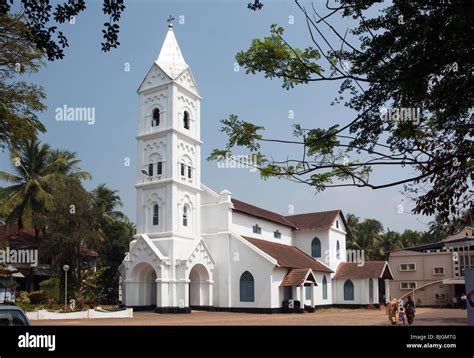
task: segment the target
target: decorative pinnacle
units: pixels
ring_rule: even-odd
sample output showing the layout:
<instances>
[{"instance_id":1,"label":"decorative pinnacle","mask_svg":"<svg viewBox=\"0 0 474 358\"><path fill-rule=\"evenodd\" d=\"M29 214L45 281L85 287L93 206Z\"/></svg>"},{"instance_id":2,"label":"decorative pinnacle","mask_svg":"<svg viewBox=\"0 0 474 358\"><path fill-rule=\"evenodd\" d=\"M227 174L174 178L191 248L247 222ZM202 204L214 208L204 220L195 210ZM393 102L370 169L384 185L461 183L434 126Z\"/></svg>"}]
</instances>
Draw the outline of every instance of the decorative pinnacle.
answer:
<instances>
[{"instance_id":1,"label":"decorative pinnacle","mask_svg":"<svg viewBox=\"0 0 474 358\"><path fill-rule=\"evenodd\" d=\"M171 29L173 28L173 23L172 23L175 19L171 14L167 20L168 24L168 28Z\"/></svg>"}]
</instances>

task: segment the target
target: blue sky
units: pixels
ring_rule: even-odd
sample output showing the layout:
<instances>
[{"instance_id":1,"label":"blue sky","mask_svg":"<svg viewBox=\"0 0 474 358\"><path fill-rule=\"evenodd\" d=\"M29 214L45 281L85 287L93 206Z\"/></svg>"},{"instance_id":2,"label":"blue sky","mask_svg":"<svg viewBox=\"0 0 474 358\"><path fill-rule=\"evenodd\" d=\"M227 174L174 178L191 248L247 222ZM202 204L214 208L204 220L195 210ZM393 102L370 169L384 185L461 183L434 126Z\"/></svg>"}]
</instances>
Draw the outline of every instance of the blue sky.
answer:
<instances>
[{"instance_id":1,"label":"blue sky","mask_svg":"<svg viewBox=\"0 0 474 358\"><path fill-rule=\"evenodd\" d=\"M88 2L88 9L77 17L75 24L65 24L62 28L68 38L70 47L65 50L65 60L52 62L26 80L42 85L46 92L48 110L38 115L49 131L39 138L54 147L76 151L83 167L93 175L93 180L84 184L90 189L101 183L118 190L124 204L123 211L135 221L136 141L138 106L136 90L157 56L167 31L166 20L171 13L178 20L184 18L184 25L176 21L174 31L186 61L190 65L203 98L201 117L202 161L202 182L217 191L227 188L239 199L286 215L291 205L296 213L341 208L345 214L351 212L362 218L376 218L392 230L424 229L430 218L408 214L411 207L408 199L400 193L401 187L378 190L348 188L330 189L317 195L311 187L277 179L262 181L258 174L245 169L223 169L205 159L214 148L223 146L226 138L219 130L219 120L233 114L266 127L269 137L291 139L292 123L300 123L307 127L328 127L335 123L347 123L355 115L340 105L330 106L337 93L338 83L317 83L298 87L289 91L282 88L280 81L264 79L262 75L246 75L244 69L234 72L235 54L249 47L252 39L268 35L271 24L276 23L286 28L286 39L296 47L311 46L303 16L292 1L266 1L262 11L254 12L247 9L248 0L232 1L165 1L135 0L126 2L127 8L120 23L120 47L108 53L100 52L101 32L105 17L101 11L100 1ZM95 107L96 121L93 126L83 122L59 122L55 120L55 109L64 105L76 107ZM399 168L374 172L373 179L378 182L392 180L408 172ZM289 148L269 146L269 153L280 159L288 153L296 153ZM0 170L9 170L7 152L1 155ZM332 23L343 32L352 23L338 20ZM315 1L317 8L323 10L325 1ZM124 166L125 158L130 158L131 166ZM399 215L398 207L401 203L405 212ZM294 111L294 119L288 118L289 111ZM130 72L124 71L126 64L130 65ZM340 46L334 36L328 37ZM288 24L292 16L295 24ZM310 7L310 1L301 2Z\"/></svg>"}]
</instances>

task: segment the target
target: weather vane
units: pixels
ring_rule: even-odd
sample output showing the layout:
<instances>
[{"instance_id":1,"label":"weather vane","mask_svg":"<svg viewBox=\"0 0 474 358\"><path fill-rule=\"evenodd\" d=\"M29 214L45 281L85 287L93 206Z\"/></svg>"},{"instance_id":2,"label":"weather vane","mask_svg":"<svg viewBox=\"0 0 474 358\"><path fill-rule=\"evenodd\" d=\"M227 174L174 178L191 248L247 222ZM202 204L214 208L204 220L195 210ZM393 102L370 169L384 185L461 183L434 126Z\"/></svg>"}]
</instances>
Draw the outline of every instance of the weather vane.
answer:
<instances>
[{"instance_id":1,"label":"weather vane","mask_svg":"<svg viewBox=\"0 0 474 358\"><path fill-rule=\"evenodd\" d=\"M172 28L173 26L172 22L176 19L174 18L171 14L167 20L168 24L168 28Z\"/></svg>"}]
</instances>

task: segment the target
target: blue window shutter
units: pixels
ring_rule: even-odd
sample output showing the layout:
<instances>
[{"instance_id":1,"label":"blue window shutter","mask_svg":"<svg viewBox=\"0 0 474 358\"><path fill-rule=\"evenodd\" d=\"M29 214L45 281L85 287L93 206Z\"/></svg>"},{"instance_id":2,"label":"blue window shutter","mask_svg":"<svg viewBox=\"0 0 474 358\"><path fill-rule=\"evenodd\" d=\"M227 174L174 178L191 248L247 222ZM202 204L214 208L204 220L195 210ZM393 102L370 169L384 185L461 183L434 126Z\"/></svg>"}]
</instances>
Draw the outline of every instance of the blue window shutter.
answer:
<instances>
[{"instance_id":1,"label":"blue window shutter","mask_svg":"<svg viewBox=\"0 0 474 358\"><path fill-rule=\"evenodd\" d=\"M316 237L312 240L311 247L311 256L315 258L321 257L321 244L320 240Z\"/></svg>"},{"instance_id":2,"label":"blue window shutter","mask_svg":"<svg viewBox=\"0 0 474 358\"><path fill-rule=\"evenodd\" d=\"M347 280L344 284L344 300L354 300L354 286L351 280Z\"/></svg>"},{"instance_id":3,"label":"blue window shutter","mask_svg":"<svg viewBox=\"0 0 474 358\"><path fill-rule=\"evenodd\" d=\"M254 281L253 277L250 272L246 271L241 275L240 280L240 301L243 302L254 302Z\"/></svg>"},{"instance_id":4,"label":"blue window shutter","mask_svg":"<svg viewBox=\"0 0 474 358\"><path fill-rule=\"evenodd\" d=\"M323 278L323 284L322 282L323 286L322 288L323 292L323 299L326 300L328 295L327 284L327 280L325 275Z\"/></svg>"}]
</instances>

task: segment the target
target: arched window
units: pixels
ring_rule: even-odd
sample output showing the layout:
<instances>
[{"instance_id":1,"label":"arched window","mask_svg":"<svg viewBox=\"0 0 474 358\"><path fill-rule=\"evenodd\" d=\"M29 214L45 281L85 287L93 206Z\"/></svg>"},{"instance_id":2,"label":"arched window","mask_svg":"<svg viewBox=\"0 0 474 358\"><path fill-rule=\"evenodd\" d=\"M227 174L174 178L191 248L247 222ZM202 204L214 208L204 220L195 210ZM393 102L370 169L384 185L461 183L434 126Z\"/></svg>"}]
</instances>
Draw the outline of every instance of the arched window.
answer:
<instances>
[{"instance_id":1,"label":"arched window","mask_svg":"<svg viewBox=\"0 0 474 358\"><path fill-rule=\"evenodd\" d=\"M183 124L184 128L189 130L190 128L190 117L188 112L186 111L184 111L183 120Z\"/></svg>"},{"instance_id":2,"label":"arched window","mask_svg":"<svg viewBox=\"0 0 474 358\"><path fill-rule=\"evenodd\" d=\"M157 108L153 110L152 117L152 121L151 123L152 127L159 126L160 122L160 110Z\"/></svg>"},{"instance_id":3,"label":"arched window","mask_svg":"<svg viewBox=\"0 0 474 358\"><path fill-rule=\"evenodd\" d=\"M321 257L321 244L320 240L316 237L312 240L311 247L311 256L315 258L317 258Z\"/></svg>"},{"instance_id":4,"label":"arched window","mask_svg":"<svg viewBox=\"0 0 474 358\"><path fill-rule=\"evenodd\" d=\"M322 290L323 300L326 300L328 296L327 283L326 275L325 277L324 275L322 282Z\"/></svg>"},{"instance_id":5,"label":"arched window","mask_svg":"<svg viewBox=\"0 0 474 358\"><path fill-rule=\"evenodd\" d=\"M340 245L339 241L337 241L336 246L336 257L339 261L340 257Z\"/></svg>"},{"instance_id":6,"label":"arched window","mask_svg":"<svg viewBox=\"0 0 474 358\"><path fill-rule=\"evenodd\" d=\"M243 302L254 302L254 279L251 273L247 271L246 271L241 275L240 280L240 301Z\"/></svg>"},{"instance_id":7,"label":"arched window","mask_svg":"<svg viewBox=\"0 0 474 358\"><path fill-rule=\"evenodd\" d=\"M154 226L159 225L159 208L158 204L154 204L153 209L153 224Z\"/></svg>"},{"instance_id":8,"label":"arched window","mask_svg":"<svg viewBox=\"0 0 474 358\"><path fill-rule=\"evenodd\" d=\"M354 300L354 285L352 281L351 280L347 280L344 284L344 300Z\"/></svg>"},{"instance_id":9,"label":"arched window","mask_svg":"<svg viewBox=\"0 0 474 358\"><path fill-rule=\"evenodd\" d=\"M188 225L188 207L186 204L183 208L183 226L187 227Z\"/></svg>"},{"instance_id":10,"label":"arched window","mask_svg":"<svg viewBox=\"0 0 474 358\"><path fill-rule=\"evenodd\" d=\"M340 221L336 220L336 228L339 228L339 222Z\"/></svg>"}]
</instances>

